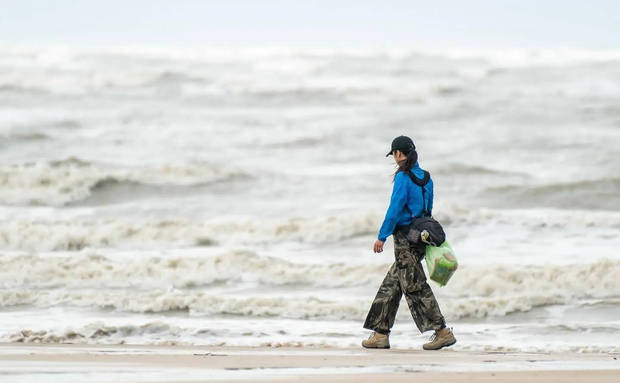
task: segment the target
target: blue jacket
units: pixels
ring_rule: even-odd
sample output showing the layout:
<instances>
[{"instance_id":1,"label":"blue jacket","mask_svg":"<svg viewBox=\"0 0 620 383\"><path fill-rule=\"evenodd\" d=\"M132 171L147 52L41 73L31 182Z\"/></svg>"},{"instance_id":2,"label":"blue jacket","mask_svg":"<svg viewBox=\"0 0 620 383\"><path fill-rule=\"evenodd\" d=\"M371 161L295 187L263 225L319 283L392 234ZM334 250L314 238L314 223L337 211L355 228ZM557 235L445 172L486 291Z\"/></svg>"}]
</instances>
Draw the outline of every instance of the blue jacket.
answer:
<instances>
[{"instance_id":1,"label":"blue jacket","mask_svg":"<svg viewBox=\"0 0 620 383\"><path fill-rule=\"evenodd\" d=\"M422 217L425 204L429 213L432 213L433 201L433 182L431 178L425 186L425 200L423 200L422 188L414 183L406 173L402 172L398 172L395 178L389 207L386 213L385 218L379 232L378 239L384 241L393 233L397 225L409 225L412 221L412 217L411 213L416 217ZM424 173L417 162L412 168L413 174L418 178L423 179ZM406 209L406 205L409 208L410 212Z\"/></svg>"}]
</instances>

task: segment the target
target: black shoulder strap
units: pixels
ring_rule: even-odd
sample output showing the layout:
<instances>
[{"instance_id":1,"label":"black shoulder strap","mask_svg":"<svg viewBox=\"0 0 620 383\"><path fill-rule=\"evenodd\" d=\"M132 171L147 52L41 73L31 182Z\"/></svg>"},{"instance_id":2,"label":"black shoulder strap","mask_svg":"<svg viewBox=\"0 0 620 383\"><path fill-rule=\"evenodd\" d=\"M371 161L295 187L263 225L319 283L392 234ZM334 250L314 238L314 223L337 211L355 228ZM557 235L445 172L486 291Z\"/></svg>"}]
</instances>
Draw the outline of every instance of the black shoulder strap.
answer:
<instances>
[{"instance_id":1,"label":"black shoulder strap","mask_svg":"<svg viewBox=\"0 0 620 383\"><path fill-rule=\"evenodd\" d=\"M407 174L414 183L415 184L421 187L422 191L423 203L423 210L424 216L430 217L431 215L427 208L425 196L425 185L429 182L430 178L430 173L424 169L424 175L422 179L418 179L410 170L406 172ZM405 206L408 211L411 216L412 213L406 204Z\"/></svg>"},{"instance_id":2,"label":"black shoulder strap","mask_svg":"<svg viewBox=\"0 0 620 383\"><path fill-rule=\"evenodd\" d=\"M407 174L415 184L421 187L423 187L429 182L430 178L430 174L428 171L424 170L424 175L422 179L418 179L411 171L406 171Z\"/></svg>"}]
</instances>

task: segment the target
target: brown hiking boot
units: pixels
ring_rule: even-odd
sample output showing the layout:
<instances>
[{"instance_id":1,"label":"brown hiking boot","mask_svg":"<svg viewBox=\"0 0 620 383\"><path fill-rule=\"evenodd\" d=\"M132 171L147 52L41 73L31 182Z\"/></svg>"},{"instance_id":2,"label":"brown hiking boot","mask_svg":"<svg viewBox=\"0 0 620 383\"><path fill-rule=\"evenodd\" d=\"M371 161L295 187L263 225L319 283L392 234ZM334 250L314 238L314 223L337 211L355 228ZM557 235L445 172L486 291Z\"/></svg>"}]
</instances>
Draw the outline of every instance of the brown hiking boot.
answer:
<instances>
[{"instance_id":1,"label":"brown hiking boot","mask_svg":"<svg viewBox=\"0 0 620 383\"><path fill-rule=\"evenodd\" d=\"M375 332L366 340L362 340L362 346L366 348L372 348L389 349L390 347L389 340L389 336Z\"/></svg>"},{"instance_id":2,"label":"brown hiking boot","mask_svg":"<svg viewBox=\"0 0 620 383\"><path fill-rule=\"evenodd\" d=\"M437 350L446 347L450 346L456 343L456 340L450 328L443 328L443 329L435 331L430 340L430 342L423 345L423 350Z\"/></svg>"}]
</instances>

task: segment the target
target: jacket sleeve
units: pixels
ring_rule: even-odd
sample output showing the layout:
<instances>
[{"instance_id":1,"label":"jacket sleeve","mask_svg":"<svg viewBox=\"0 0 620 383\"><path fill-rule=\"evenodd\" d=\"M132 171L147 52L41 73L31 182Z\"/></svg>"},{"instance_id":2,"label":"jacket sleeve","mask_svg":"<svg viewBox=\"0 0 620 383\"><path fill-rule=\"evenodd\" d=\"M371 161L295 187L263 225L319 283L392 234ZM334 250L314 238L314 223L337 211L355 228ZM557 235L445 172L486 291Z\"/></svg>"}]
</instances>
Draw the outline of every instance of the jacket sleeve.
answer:
<instances>
[{"instance_id":1,"label":"jacket sleeve","mask_svg":"<svg viewBox=\"0 0 620 383\"><path fill-rule=\"evenodd\" d=\"M389 207L387 211L382 225L379 232L378 239L384 241L393 233L398 221L398 215L403 209L407 200L407 191L403 173L398 173L395 179Z\"/></svg>"}]
</instances>

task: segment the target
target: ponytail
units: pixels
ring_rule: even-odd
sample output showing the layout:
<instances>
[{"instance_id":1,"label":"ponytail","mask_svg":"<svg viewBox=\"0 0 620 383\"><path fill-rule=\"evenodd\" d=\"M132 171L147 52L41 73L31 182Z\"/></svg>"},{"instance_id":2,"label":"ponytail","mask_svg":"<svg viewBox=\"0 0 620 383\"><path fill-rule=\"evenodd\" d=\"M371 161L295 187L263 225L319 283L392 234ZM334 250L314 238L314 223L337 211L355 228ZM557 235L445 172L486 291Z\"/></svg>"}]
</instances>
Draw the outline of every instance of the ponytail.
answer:
<instances>
[{"instance_id":1,"label":"ponytail","mask_svg":"<svg viewBox=\"0 0 620 383\"><path fill-rule=\"evenodd\" d=\"M407 156L405 160L399 162L398 165L398 169L395 171L394 176L394 180L398 173L402 171L405 172L410 172L412 168L418 160L418 155L416 150L412 149L406 156Z\"/></svg>"}]
</instances>

